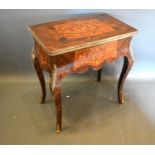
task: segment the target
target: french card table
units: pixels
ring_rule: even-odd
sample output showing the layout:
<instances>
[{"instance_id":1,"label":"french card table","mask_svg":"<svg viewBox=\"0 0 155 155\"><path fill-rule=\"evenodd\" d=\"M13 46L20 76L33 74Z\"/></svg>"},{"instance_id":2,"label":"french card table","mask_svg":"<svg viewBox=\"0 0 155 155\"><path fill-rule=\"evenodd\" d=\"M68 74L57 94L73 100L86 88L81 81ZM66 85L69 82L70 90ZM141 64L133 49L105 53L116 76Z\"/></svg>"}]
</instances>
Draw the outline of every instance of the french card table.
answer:
<instances>
[{"instance_id":1,"label":"french card table","mask_svg":"<svg viewBox=\"0 0 155 155\"><path fill-rule=\"evenodd\" d=\"M111 16L107 14L95 14L91 15L84 15L80 17L45 23L42 24L29 26L29 30L30 30L33 36L35 43L33 50L32 57L33 63L41 85L42 91L41 103L45 103L46 92L45 81L42 70L44 70L48 72L50 76L50 88L54 98L56 110L56 133L60 133L62 128L62 114L61 91L61 81L63 78L71 73L82 73L87 71L90 67L97 71L97 81L101 81L101 71L102 67L105 62L111 62L116 59L120 57L124 57L124 62L121 74L119 79L117 92L118 98L119 103L124 103L123 99L122 88L125 80L133 64L133 59L132 52L130 49L130 44L132 37L136 34L137 30L134 28Z\"/></svg>"}]
</instances>

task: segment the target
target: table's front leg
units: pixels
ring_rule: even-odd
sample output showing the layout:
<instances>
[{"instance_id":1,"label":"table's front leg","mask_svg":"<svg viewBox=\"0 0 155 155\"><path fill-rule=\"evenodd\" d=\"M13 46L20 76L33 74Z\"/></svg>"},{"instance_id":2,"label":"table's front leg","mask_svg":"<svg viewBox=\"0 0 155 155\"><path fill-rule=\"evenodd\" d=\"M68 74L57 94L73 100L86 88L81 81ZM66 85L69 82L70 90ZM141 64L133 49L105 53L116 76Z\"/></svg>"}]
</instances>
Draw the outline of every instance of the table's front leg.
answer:
<instances>
[{"instance_id":1,"label":"table's front leg","mask_svg":"<svg viewBox=\"0 0 155 155\"><path fill-rule=\"evenodd\" d=\"M52 89L51 92L54 97L55 106L56 110L56 132L57 134L61 133L62 125L62 111L61 96L61 79L59 75L57 73L55 65L51 75L49 76L51 76L50 81L50 89Z\"/></svg>"},{"instance_id":2,"label":"table's front leg","mask_svg":"<svg viewBox=\"0 0 155 155\"><path fill-rule=\"evenodd\" d=\"M117 90L118 96L118 100L120 104L124 103L123 94L122 90L124 82L132 66L134 61L133 62L133 58L132 53L129 53L133 51L131 51L130 50L127 54L127 55L124 56L124 62L122 70L120 76L118 84L118 89Z\"/></svg>"},{"instance_id":3,"label":"table's front leg","mask_svg":"<svg viewBox=\"0 0 155 155\"><path fill-rule=\"evenodd\" d=\"M46 92L45 80L43 74L42 70L37 57L36 58L35 54L33 50L32 56L32 60L36 71L39 79L42 90L41 104L42 103L44 103L45 102Z\"/></svg>"}]
</instances>

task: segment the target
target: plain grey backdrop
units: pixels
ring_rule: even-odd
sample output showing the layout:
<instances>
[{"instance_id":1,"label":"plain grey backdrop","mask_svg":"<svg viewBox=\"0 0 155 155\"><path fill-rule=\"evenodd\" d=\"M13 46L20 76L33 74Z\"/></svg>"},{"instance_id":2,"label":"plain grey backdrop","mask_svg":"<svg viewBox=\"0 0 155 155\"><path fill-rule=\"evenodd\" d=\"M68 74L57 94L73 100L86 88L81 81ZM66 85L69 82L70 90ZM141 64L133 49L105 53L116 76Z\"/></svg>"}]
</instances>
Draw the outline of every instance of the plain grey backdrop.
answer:
<instances>
[{"instance_id":1,"label":"plain grey backdrop","mask_svg":"<svg viewBox=\"0 0 155 155\"><path fill-rule=\"evenodd\" d=\"M33 45L33 40L31 35L28 29L28 25L31 25L51 21L72 17L78 16L82 14L95 13L104 12L108 13L117 18L138 29L138 33L132 41L132 48L134 52L135 64L130 73L129 78L134 78L151 79L155 78L155 60L154 62L155 54L155 47L154 49L155 42L154 37L155 39L155 27L154 29L155 21L155 10L0 10L0 79L8 79L13 77L17 78L19 76L34 75L34 69L31 60L31 52ZM105 75L116 76L119 74L122 67L122 60L120 59L110 66L110 64L106 64L103 71Z\"/></svg>"}]
</instances>

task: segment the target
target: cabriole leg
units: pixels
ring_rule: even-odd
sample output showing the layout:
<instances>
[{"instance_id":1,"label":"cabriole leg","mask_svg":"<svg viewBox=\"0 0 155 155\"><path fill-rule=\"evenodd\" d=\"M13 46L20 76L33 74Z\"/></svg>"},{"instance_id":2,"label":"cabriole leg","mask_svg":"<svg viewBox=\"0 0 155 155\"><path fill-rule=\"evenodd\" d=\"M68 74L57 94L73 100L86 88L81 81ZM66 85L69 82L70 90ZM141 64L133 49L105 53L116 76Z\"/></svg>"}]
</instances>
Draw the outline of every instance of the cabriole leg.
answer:
<instances>
[{"instance_id":1,"label":"cabriole leg","mask_svg":"<svg viewBox=\"0 0 155 155\"><path fill-rule=\"evenodd\" d=\"M118 91L117 89L118 96L118 100L120 104L124 103L123 94L122 90L123 86L123 85L128 74L133 64L133 58L131 54L130 53L126 56L124 56L124 62L122 70L120 76L118 84Z\"/></svg>"},{"instance_id":2,"label":"cabriole leg","mask_svg":"<svg viewBox=\"0 0 155 155\"><path fill-rule=\"evenodd\" d=\"M52 87L50 86L50 89L52 89L51 91L54 97L55 106L56 110L56 133L59 134L61 133L62 125L62 111L61 96L61 80L58 76L57 78L57 75L55 71L52 73L51 80L53 82L50 82L50 85L52 84Z\"/></svg>"},{"instance_id":3,"label":"cabriole leg","mask_svg":"<svg viewBox=\"0 0 155 155\"><path fill-rule=\"evenodd\" d=\"M45 80L43 74L43 73L40 66L38 59L33 52L32 56L32 60L36 71L39 79L42 91L41 102L42 103L44 103L45 102L46 92Z\"/></svg>"}]
</instances>

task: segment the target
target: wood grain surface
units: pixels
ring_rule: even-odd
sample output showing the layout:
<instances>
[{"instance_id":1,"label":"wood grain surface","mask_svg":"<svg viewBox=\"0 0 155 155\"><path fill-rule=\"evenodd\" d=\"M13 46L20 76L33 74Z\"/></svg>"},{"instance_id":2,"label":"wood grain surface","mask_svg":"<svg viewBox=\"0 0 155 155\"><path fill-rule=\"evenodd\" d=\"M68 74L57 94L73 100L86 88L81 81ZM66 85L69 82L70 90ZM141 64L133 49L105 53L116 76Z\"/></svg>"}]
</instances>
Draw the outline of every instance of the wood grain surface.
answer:
<instances>
[{"instance_id":1,"label":"wood grain surface","mask_svg":"<svg viewBox=\"0 0 155 155\"><path fill-rule=\"evenodd\" d=\"M29 26L29 28L32 33L33 37L37 40L44 50L49 55L56 55L69 52L80 49L97 45L103 44L103 43L124 38L133 36L135 34L137 30L134 28L126 24L107 14L96 14L92 15L89 15L75 18L52 22Z\"/></svg>"}]
</instances>

